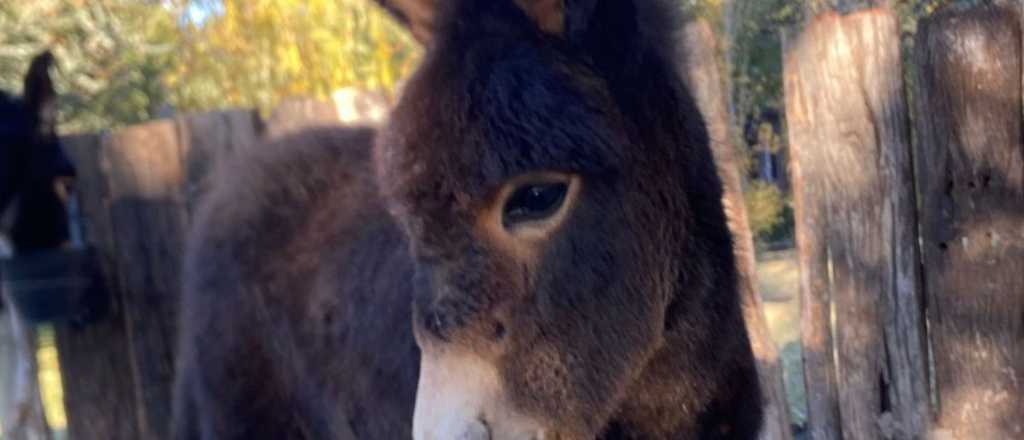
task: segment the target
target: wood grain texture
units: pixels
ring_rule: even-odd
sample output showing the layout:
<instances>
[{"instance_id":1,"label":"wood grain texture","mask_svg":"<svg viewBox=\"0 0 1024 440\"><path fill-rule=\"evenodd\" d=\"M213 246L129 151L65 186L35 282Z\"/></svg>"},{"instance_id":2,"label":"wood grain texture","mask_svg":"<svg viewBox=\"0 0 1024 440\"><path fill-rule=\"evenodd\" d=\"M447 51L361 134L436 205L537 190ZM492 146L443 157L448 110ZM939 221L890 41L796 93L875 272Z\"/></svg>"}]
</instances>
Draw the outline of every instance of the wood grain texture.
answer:
<instances>
[{"instance_id":1,"label":"wood grain texture","mask_svg":"<svg viewBox=\"0 0 1024 440\"><path fill-rule=\"evenodd\" d=\"M813 19L801 36L787 46L785 65L786 100L793 165L797 218L797 239L801 265L802 327L811 437L817 439L919 438L927 425L928 395L924 325L916 250L916 215L907 116L900 63L898 22L894 14L882 8L865 10L843 16L831 12Z\"/></svg>"},{"instance_id":2,"label":"wood grain texture","mask_svg":"<svg viewBox=\"0 0 1024 440\"><path fill-rule=\"evenodd\" d=\"M687 63L684 68L689 87L693 92L707 125L718 171L724 187L723 202L733 236L745 319L753 350L758 362L758 372L765 404L765 419L761 437L765 440L782 440L791 438L789 415L785 391L782 380L782 369L777 349L769 333L757 284L755 254L753 240L749 226L735 149L729 127L729 117L724 86L717 61L719 57L714 35L710 26L704 20L688 23L683 32Z\"/></svg>"},{"instance_id":3,"label":"wood grain texture","mask_svg":"<svg viewBox=\"0 0 1024 440\"><path fill-rule=\"evenodd\" d=\"M185 176L180 139L172 121L158 121L126 128L104 137L101 156L108 189L110 222L115 250L114 257L126 321L135 389L140 438L155 439L167 438L171 416L171 392L174 374L174 356L176 336L176 313L180 288L180 271L183 236L187 215L182 189Z\"/></svg>"},{"instance_id":4,"label":"wood grain texture","mask_svg":"<svg viewBox=\"0 0 1024 440\"><path fill-rule=\"evenodd\" d=\"M222 111L146 123L109 133L64 138L66 148L79 169L78 190L82 205L88 242L98 249L112 303L106 318L84 327L62 324L56 328L69 423L69 435L74 438L103 439L167 439L175 361L177 313L180 284L180 269L184 232L193 206L208 188L208 176L223 157L251 145L264 134L264 125L255 111ZM320 117L313 122L324 123L330 118Z\"/></svg>"},{"instance_id":5,"label":"wood grain texture","mask_svg":"<svg viewBox=\"0 0 1024 440\"><path fill-rule=\"evenodd\" d=\"M280 103L272 112L266 123L267 136L276 137L313 127L327 125L336 125L340 123L340 117L337 106L333 102L307 99L292 99Z\"/></svg>"},{"instance_id":6,"label":"wood grain texture","mask_svg":"<svg viewBox=\"0 0 1024 440\"><path fill-rule=\"evenodd\" d=\"M786 110L791 159L790 170L793 188L796 241L800 271L799 285L801 300L801 336L807 407L807 428L810 438L821 440L840 440L839 412L831 321L828 270L828 255L825 232L827 193L820 183L825 171L814 165L823 136L815 128L814 90L809 90L805 82L814 81L817 74L812 63L805 63L803 51L813 51L806 33L802 40L787 41L784 62L784 75Z\"/></svg>"},{"instance_id":7,"label":"wood grain texture","mask_svg":"<svg viewBox=\"0 0 1024 440\"><path fill-rule=\"evenodd\" d=\"M62 138L63 146L77 168L76 192L81 206L87 240L96 250L106 279L105 286L111 301L103 319L83 327L65 323L55 326L57 346L60 360L65 409L68 421L67 432L69 438L92 439L130 440L139 438L134 381L128 352L129 346L124 310L116 280L115 251L108 211L107 182L100 165L101 137L94 134Z\"/></svg>"},{"instance_id":8,"label":"wood grain texture","mask_svg":"<svg viewBox=\"0 0 1024 440\"><path fill-rule=\"evenodd\" d=\"M1015 8L984 6L962 11L948 8L921 23L914 56L919 68L914 96L917 107L917 174L922 199L922 245L931 341L933 345L938 402L937 427L957 439L1024 438L1024 232L1024 151L1021 122L1021 22Z\"/></svg>"}]
</instances>

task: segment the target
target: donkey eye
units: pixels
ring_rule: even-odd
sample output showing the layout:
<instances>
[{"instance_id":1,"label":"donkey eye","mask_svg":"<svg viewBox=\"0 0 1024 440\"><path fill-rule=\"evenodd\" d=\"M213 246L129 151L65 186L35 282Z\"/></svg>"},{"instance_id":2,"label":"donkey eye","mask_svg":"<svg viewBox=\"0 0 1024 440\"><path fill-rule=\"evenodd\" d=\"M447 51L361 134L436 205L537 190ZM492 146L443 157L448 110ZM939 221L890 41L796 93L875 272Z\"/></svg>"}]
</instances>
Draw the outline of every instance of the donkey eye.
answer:
<instances>
[{"instance_id":1,"label":"donkey eye","mask_svg":"<svg viewBox=\"0 0 1024 440\"><path fill-rule=\"evenodd\" d=\"M568 191L567 183L555 182L557 183L527 184L520 187L508 198L503 210L503 224L506 228L514 226L520 223L545 219L555 214L564 202Z\"/></svg>"}]
</instances>

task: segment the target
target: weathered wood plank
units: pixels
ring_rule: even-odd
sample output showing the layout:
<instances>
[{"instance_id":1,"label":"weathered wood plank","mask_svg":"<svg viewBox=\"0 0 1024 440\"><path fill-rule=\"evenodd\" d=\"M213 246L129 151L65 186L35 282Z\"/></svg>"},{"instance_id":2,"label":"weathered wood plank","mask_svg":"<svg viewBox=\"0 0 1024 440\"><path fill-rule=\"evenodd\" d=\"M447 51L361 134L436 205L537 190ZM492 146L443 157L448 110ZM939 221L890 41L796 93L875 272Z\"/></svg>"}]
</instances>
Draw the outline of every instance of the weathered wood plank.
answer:
<instances>
[{"instance_id":1,"label":"weathered wood plank","mask_svg":"<svg viewBox=\"0 0 1024 440\"><path fill-rule=\"evenodd\" d=\"M275 108L266 123L268 137L275 137L294 132L307 128L324 125L336 125L342 123L337 107L334 102L308 99L290 99L282 102Z\"/></svg>"},{"instance_id":2,"label":"weathered wood plank","mask_svg":"<svg viewBox=\"0 0 1024 440\"><path fill-rule=\"evenodd\" d=\"M1024 438L1024 274L1024 151L1021 122L1021 22L1015 8L983 6L964 11L949 8L925 20L920 27L914 57L919 68L915 85L918 184L922 198L922 246L929 318L939 404L936 427L958 439Z\"/></svg>"},{"instance_id":3,"label":"weathered wood plank","mask_svg":"<svg viewBox=\"0 0 1024 440\"><path fill-rule=\"evenodd\" d=\"M174 372L177 309L180 286L180 264L187 210L182 189L185 178L180 142L175 125L172 121L159 121L124 129L105 137L103 141L102 157L108 188L110 221L116 250L114 256L126 319L138 406L139 438L167 439L171 415L171 394Z\"/></svg>"},{"instance_id":4,"label":"weathered wood plank","mask_svg":"<svg viewBox=\"0 0 1024 440\"><path fill-rule=\"evenodd\" d=\"M753 349L758 362L759 377L765 402L765 421L761 436L765 440L782 440L791 438L788 406L782 380L782 371L778 353L769 333L757 284L755 254L752 235L749 227L735 149L729 127L729 117L724 86L717 61L719 57L713 31L705 21L695 21L686 26L683 37L688 60L700 60L688 62L684 67L686 78L694 94L708 127L719 175L723 182L725 193L723 199L734 240L745 318Z\"/></svg>"},{"instance_id":5,"label":"weathered wood plank","mask_svg":"<svg viewBox=\"0 0 1024 440\"><path fill-rule=\"evenodd\" d=\"M113 439L166 438L173 367L180 250L188 211L206 188L206 177L222 156L253 144L262 133L262 123L254 111L223 111L149 123L102 136L84 136L66 139L67 149L79 167L79 187L89 240L96 246L103 260L114 305L106 319L83 327L60 325L57 330L69 423L69 435L75 438L108 438Z\"/></svg>"},{"instance_id":6,"label":"weathered wood plank","mask_svg":"<svg viewBox=\"0 0 1024 440\"><path fill-rule=\"evenodd\" d=\"M787 40L785 46L784 70L785 100L791 160L790 167L791 180L794 191L795 231L800 271L801 321L801 340L808 411L807 426L809 437L818 440L840 440L838 397L831 327L828 270L828 255L825 233L827 192L820 183L825 171L813 165L823 135L815 129L817 92L804 83L815 81L815 64L806 62L807 53L817 49L809 30L794 41Z\"/></svg>"},{"instance_id":7,"label":"weathered wood plank","mask_svg":"<svg viewBox=\"0 0 1024 440\"><path fill-rule=\"evenodd\" d=\"M71 439L95 439L130 440L138 438L135 389L129 355L129 345L124 313L119 290L116 284L118 268L114 264L115 249L108 210L107 183L100 164L101 137L96 135L82 135L62 139L64 147L77 168L77 192L84 219L86 239L96 249L106 281L106 288L111 296L111 304L103 319L83 327L66 324L57 325L55 329L62 376L65 409L68 421L67 434Z\"/></svg>"},{"instance_id":8,"label":"weathered wood plank","mask_svg":"<svg viewBox=\"0 0 1024 440\"><path fill-rule=\"evenodd\" d=\"M787 112L793 158L804 318L802 324L811 438L835 439L919 438L927 425L927 392L923 311L921 306L916 254L916 218L906 105L904 101L899 49L899 31L897 17L886 9L870 9L844 16L830 13L817 17L786 52Z\"/></svg>"}]
</instances>

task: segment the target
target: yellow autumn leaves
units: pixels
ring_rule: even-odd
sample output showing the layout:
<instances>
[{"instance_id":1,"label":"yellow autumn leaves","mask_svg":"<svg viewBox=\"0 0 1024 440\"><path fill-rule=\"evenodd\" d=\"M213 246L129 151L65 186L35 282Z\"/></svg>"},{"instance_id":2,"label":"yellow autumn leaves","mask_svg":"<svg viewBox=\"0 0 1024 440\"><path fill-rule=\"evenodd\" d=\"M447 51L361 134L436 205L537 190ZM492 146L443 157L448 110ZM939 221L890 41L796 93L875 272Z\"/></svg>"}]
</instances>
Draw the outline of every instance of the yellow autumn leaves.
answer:
<instances>
[{"instance_id":1,"label":"yellow autumn leaves","mask_svg":"<svg viewBox=\"0 0 1024 440\"><path fill-rule=\"evenodd\" d=\"M181 110L199 110L229 107L254 107L267 110L285 98L300 96L325 98L340 87L357 87L390 93L398 82L414 67L419 57L419 47L387 14L367 0L223 0L190 16L200 15L197 21L181 21L181 49L173 69L165 78L176 105Z\"/></svg>"},{"instance_id":2,"label":"yellow autumn leaves","mask_svg":"<svg viewBox=\"0 0 1024 440\"><path fill-rule=\"evenodd\" d=\"M61 132L93 131L138 123L174 112L186 113L234 107L270 109L283 99L296 96L327 98L338 88L355 87L391 94L396 84L414 68L420 55L418 45L371 0L0 0L0 88L17 93L31 57L43 49L54 51L59 67L54 73L61 98Z\"/></svg>"}]
</instances>

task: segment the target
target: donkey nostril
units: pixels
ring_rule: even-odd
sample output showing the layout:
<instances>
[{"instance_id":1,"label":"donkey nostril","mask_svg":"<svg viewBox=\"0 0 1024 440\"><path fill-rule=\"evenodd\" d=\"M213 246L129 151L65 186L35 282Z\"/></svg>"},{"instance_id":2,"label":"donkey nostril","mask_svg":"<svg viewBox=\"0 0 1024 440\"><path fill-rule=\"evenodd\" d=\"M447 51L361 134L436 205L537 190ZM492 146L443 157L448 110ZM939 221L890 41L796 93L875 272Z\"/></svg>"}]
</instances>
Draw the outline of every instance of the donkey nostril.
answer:
<instances>
[{"instance_id":1,"label":"donkey nostril","mask_svg":"<svg viewBox=\"0 0 1024 440\"><path fill-rule=\"evenodd\" d=\"M491 436L489 428L483 420L478 419L465 428L461 435L458 436L456 440L491 440Z\"/></svg>"}]
</instances>

